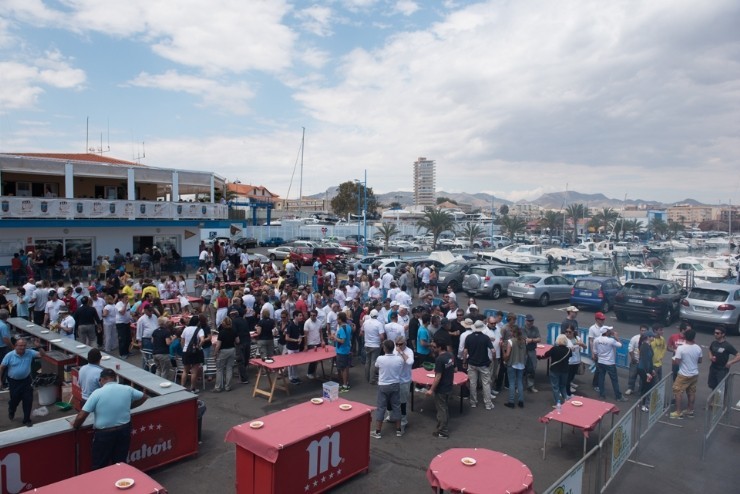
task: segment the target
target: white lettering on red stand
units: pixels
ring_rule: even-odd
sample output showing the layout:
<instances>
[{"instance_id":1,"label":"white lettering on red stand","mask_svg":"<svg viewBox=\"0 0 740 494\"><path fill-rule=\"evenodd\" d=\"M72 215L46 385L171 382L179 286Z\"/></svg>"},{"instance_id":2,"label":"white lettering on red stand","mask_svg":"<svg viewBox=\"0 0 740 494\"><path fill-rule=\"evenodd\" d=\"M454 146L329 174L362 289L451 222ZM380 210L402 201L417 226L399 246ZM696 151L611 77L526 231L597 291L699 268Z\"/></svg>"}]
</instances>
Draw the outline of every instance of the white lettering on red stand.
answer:
<instances>
[{"instance_id":1,"label":"white lettering on red stand","mask_svg":"<svg viewBox=\"0 0 740 494\"><path fill-rule=\"evenodd\" d=\"M337 431L330 436L324 436L319 440L315 440L310 443L307 449L309 457L308 479L312 479L318 475L325 473L329 468L329 463L331 459L331 468L337 467L341 463L342 459L340 455L340 433Z\"/></svg>"},{"instance_id":2,"label":"white lettering on red stand","mask_svg":"<svg viewBox=\"0 0 740 494\"><path fill-rule=\"evenodd\" d=\"M21 476L21 456L17 453L10 453L0 460L0 488L0 492L6 492L10 494L17 494L24 490L31 487L26 485Z\"/></svg>"}]
</instances>

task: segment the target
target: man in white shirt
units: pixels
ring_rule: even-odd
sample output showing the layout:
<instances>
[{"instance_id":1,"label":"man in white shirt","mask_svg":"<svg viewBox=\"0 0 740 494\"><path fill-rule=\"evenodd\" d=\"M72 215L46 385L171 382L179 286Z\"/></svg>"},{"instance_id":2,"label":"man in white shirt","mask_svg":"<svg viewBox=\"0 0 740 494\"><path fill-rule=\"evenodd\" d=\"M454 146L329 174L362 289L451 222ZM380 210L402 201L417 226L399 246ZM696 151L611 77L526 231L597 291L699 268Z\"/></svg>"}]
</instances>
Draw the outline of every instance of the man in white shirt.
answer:
<instances>
[{"instance_id":1,"label":"man in white shirt","mask_svg":"<svg viewBox=\"0 0 740 494\"><path fill-rule=\"evenodd\" d=\"M392 341L397 341L397 337L405 337L405 331L403 326L398 321L398 313L393 310L390 314L390 322L384 326L386 338Z\"/></svg>"},{"instance_id":2,"label":"man in white shirt","mask_svg":"<svg viewBox=\"0 0 740 494\"><path fill-rule=\"evenodd\" d=\"M246 287L244 289L245 294L242 298L245 308L253 310L254 309L255 299L254 295L251 294L250 288Z\"/></svg>"},{"instance_id":3,"label":"man in white shirt","mask_svg":"<svg viewBox=\"0 0 740 494\"><path fill-rule=\"evenodd\" d=\"M53 289L49 291L49 299L47 303L46 302L45 313L44 326L49 327L49 324L59 322L60 309L65 306L64 302L59 299L57 291Z\"/></svg>"},{"instance_id":4,"label":"man in white shirt","mask_svg":"<svg viewBox=\"0 0 740 494\"><path fill-rule=\"evenodd\" d=\"M381 285L383 292L383 298L386 298L388 292L391 288L391 283L394 279L391 273L390 268L386 268L385 272L381 278Z\"/></svg>"},{"instance_id":5,"label":"man in white shirt","mask_svg":"<svg viewBox=\"0 0 740 494\"><path fill-rule=\"evenodd\" d=\"M385 335L384 325L378 320L379 312L373 309L362 325L359 335L364 336L366 357L365 368L365 376L367 381L371 384L377 384L375 366L375 361L380 355L380 347Z\"/></svg>"},{"instance_id":6,"label":"man in white shirt","mask_svg":"<svg viewBox=\"0 0 740 494\"><path fill-rule=\"evenodd\" d=\"M627 401L620 392L616 364L616 349L621 348L622 344L619 340L617 332L609 327L604 334L596 338L593 343L592 351L598 362L597 366L599 378L598 385L600 398L605 400L605 379L607 374L609 375L615 395L617 401Z\"/></svg>"},{"instance_id":7,"label":"man in white shirt","mask_svg":"<svg viewBox=\"0 0 740 494\"><path fill-rule=\"evenodd\" d=\"M334 291L334 298L342 309L344 307L347 305L347 298L344 291L343 287L337 287Z\"/></svg>"},{"instance_id":8,"label":"man in white shirt","mask_svg":"<svg viewBox=\"0 0 740 494\"><path fill-rule=\"evenodd\" d=\"M425 289L428 288L430 280L430 275L431 271L429 267L424 263L420 274L421 282L421 287Z\"/></svg>"},{"instance_id":9,"label":"man in white shirt","mask_svg":"<svg viewBox=\"0 0 740 494\"><path fill-rule=\"evenodd\" d=\"M338 303L335 302L330 305L332 306L327 306L328 310L325 311L326 317L326 324L329 334L336 334L337 330L338 318L337 314L339 313L340 308Z\"/></svg>"},{"instance_id":10,"label":"man in white shirt","mask_svg":"<svg viewBox=\"0 0 740 494\"><path fill-rule=\"evenodd\" d=\"M407 403L410 397L412 377L412 369L414 361L414 356L413 352L406 344L406 339L401 336L395 338L396 347L394 351L394 355L398 355L405 361L401 371L400 382L401 423L403 431L408 423L406 408Z\"/></svg>"},{"instance_id":11,"label":"man in white shirt","mask_svg":"<svg viewBox=\"0 0 740 494\"><path fill-rule=\"evenodd\" d=\"M387 293L386 298L390 299L390 300L395 302L396 301L396 297L400 291L397 284L395 280L390 282L390 288Z\"/></svg>"},{"instance_id":12,"label":"man in white shirt","mask_svg":"<svg viewBox=\"0 0 740 494\"><path fill-rule=\"evenodd\" d=\"M122 359L127 359L129 356L129 349L131 341L131 337L130 324L131 320L130 311L130 306L128 302L128 297L126 294L122 294L119 300L116 304L116 315L115 319L118 338L119 354Z\"/></svg>"},{"instance_id":13,"label":"man in white shirt","mask_svg":"<svg viewBox=\"0 0 740 494\"><path fill-rule=\"evenodd\" d=\"M447 290L447 294L449 298L450 301L453 302L457 303L457 299L452 285L448 285Z\"/></svg>"},{"instance_id":14,"label":"man in white shirt","mask_svg":"<svg viewBox=\"0 0 740 494\"><path fill-rule=\"evenodd\" d=\"M324 342L322 338L322 325L318 318L318 313L317 309L311 309L309 318L304 323L304 335L306 339L306 343L307 351L313 351L320 346L324 347ZM317 365L317 362L313 362L308 365L307 378L310 379L314 379Z\"/></svg>"},{"instance_id":15,"label":"man in white shirt","mask_svg":"<svg viewBox=\"0 0 740 494\"><path fill-rule=\"evenodd\" d=\"M677 347L676 351L673 357L673 363L679 365L678 375L673 384L673 388L676 410L668 416L672 419L680 419L685 417L694 418L694 406L699 370L699 365L702 361L702 351L700 346L695 343L696 332L692 328L684 332L684 344ZM681 412L682 400L682 395L685 391L688 400L685 412Z\"/></svg>"},{"instance_id":16,"label":"man in white shirt","mask_svg":"<svg viewBox=\"0 0 740 494\"><path fill-rule=\"evenodd\" d=\"M346 286L346 300L352 300L359 299L361 289L354 281L350 281Z\"/></svg>"},{"instance_id":17,"label":"man in white shirt","mask_svg":"<svg viewBox=\"0 0 740 494\"><path fill-rule=\"evenodd\" d=\"M380 280L375 280L372 285L369 289L368 293L368 297L373 300L380 300L382 296L382 291L380 287Z\"/></svg>"},{"instance_id":18,"label":"man in white shirt","mask_svg":"<svg viewBox=\"0 0 740 494\"><path fill-rule=\"evenodd\" d=\"M395 300L399 302L399 304L407 306L407 308L411 306L412 300L412 299L407 290L405 290L401 289L397 295L396 294Z\"/></svg>"},{"instance_id":19,"label":"man in white shirt","mask_svg":"<svg viewBox=\"0 0 740 494\"><path fill-rule=\"evenodd\" d=\"M61 337L73 339L75 338L74 329L75 331L76 322L73 317L69 313L68 308L64 304L59 310L59 332Z\"/></svg>"},{"instance_id":20,"label":"man in white shirt","mask_svg":"<svg viewBox=\"0 0 740 494\"><path fill-rule=\"evenodd\" d=\"M604 325L606 317L602 312L597 312L595 315L595 323L589 328L588 337L588 348L592 350L594 340L605 332ZM598 382L599 377L598 366L597 366L592 379L592 385L595 391L600 392ZM596 356L592 353L592 359L596 365L597 361Z\"/></svg>"}]
</instances>

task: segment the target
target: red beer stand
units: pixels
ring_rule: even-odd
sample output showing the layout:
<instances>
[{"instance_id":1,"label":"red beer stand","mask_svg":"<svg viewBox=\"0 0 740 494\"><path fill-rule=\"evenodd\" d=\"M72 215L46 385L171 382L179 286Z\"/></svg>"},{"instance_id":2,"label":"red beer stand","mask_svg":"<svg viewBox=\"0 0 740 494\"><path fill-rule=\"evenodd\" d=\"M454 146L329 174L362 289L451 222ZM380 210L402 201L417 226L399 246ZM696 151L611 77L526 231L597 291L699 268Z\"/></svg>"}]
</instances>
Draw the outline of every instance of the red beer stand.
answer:
<instances>
[{"instance_id":1,"label":"red beer stand","mask_svg":"<svg viewBox=\"0 0 740 494\"><path fill-rule=\"evenodd\" d=\"M225 440L236 444L236 494L301 493L319 493L334 487L360 472L367 472L369 465L371 412L373 408L365 404L340 399L332 402L325 400L320 405L307 402L234 427L227 434ZM259 428L252 428L256 421L264 424ZM350 410L342 410L339 405L351 406Z\"/></svg>"},{"instance_id":2,"label":"red beer stand","mask_svg":"<svg viewBox=\"0 0 740 494\"><path fill-rule=\"evenodd\" d=\"M167 494L167 490L151 478L139 470L127 464L117 463L117 464L36 489L32 492L47 494L78 494L93 489L96 494L116 494L123 491L130 494ZM130 487L124 488L115 487L116 482L123 479L130 479L134 481Z\"/></svg>"}]
</instances>

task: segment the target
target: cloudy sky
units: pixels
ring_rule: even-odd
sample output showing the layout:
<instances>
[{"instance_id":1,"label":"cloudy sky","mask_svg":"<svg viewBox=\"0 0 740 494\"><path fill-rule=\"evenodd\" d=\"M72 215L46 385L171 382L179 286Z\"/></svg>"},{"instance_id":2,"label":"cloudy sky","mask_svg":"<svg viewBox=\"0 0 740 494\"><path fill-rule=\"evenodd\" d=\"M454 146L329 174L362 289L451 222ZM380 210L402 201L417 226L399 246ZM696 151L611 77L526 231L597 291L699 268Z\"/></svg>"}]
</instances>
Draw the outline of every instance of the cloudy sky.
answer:
<instances>
[{"instance_id":1,"label":"cloudy sky","mask_svg":"<svg viewBox=\"0 0 740 494\"><path fill-rule=\"evenodd\" d=\"M86 145L86 120L89 116L89 147L111 146L110 156L132 160L146 151L145 165L214 170L228 179L263 185L282 197L297 195L297 177L291 181L300 146L302 126L306 128L303 194L321 193L330 185L367 176L376 193L411 189L412 162L421 155L437 161L437 189L452 192L486 192L512 200L533 199L545 192L566 190L673 202L689 197L709 203L740 201L740 3L736 0L596 0L421 1L405 0L177 0L1 0L0 5L0 152L84 152Z\"/></svg>"}]
</instances>

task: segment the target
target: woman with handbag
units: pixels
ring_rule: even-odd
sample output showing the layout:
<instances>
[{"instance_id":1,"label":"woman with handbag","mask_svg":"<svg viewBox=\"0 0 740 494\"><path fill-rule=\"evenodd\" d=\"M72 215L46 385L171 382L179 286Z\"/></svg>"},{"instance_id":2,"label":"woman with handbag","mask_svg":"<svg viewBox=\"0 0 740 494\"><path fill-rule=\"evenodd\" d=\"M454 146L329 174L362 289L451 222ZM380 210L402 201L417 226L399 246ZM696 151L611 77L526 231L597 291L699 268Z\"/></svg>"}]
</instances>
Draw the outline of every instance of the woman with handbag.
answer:
<instances>
[{"instance_id":1,"label":"woman with handbag","mask_svg":"<svg viewBox=\"0 0 740 494\"><path fill-rule=\"evenodd\" d=\"M583 368L584 364L581 360L581 350L586 348L585 344L572 328L567 328L564 333L568 341L568 346L571 350L571 355L568 362L569 366L567 383L566 388L570 396L576 391L573 382L575 375L583 373Z\"/></svg>"},{"instance_id":2,"label":"woman with handbag","mask_svg":"<svg viewBox=\"0 0 740 494\"><path fill-rule=\"evenodd\" d=\"M199 321L198 316L193 316L183 331L181 337L183 352L183 358L184 372L182 373L181 386L186 387L188 375L190 375L190 391L197 394L199 390L197 387L198 380L204 359L203 351L201 347L205 337L203 329L199 327Z\"/></svg>"},{"instance_id":3,"label":"woman with handbag","mask_svg":"<svg viewBox=\"0 0 740 494\"><path fill-rule=\"evenodd\" d=\"M554 404L563 403L569 398L569 393L567 385L569 370L569 359L572 353L568 345L568 340L566 335L562 334L557 336L556 345L544 353L544 358L549 358L552 363L550 365L550 379L553 391Z\"/></svg>"}]
</instances>

